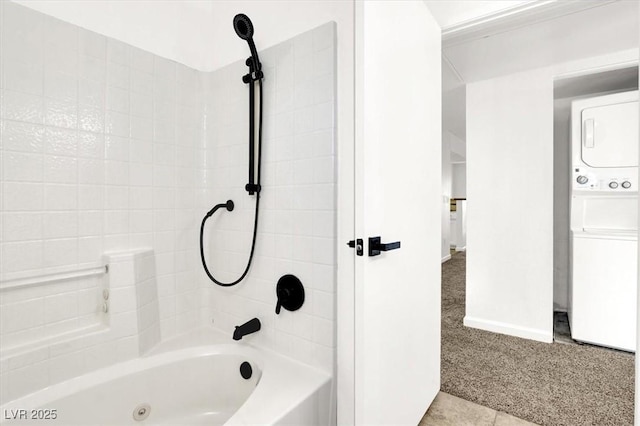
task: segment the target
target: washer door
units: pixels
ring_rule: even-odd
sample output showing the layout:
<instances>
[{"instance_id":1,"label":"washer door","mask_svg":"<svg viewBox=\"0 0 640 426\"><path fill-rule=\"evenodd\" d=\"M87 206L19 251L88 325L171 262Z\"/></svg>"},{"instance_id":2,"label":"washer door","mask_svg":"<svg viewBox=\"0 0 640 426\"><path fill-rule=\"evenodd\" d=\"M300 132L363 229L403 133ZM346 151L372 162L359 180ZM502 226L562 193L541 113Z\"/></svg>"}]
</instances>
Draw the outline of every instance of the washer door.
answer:
<instances>
[{"instance_id":1,"label":"washer door","mask_svg":"<svg viewBox=\"0 0 640 426\"><path fill-rule=\"evenodd\" d=\"M582 160L591 167L638 167L638 101L622 103L582 109Z\"/></svg>"}]
</instances>

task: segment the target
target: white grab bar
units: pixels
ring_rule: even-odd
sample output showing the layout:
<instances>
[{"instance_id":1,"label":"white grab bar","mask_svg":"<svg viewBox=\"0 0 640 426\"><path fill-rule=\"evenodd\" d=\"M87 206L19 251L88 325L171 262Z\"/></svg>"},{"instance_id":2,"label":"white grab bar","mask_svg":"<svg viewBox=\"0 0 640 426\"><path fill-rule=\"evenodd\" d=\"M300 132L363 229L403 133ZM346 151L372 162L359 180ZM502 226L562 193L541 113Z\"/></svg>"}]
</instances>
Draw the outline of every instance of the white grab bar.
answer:
<instances>
[{"instance_id":1,"label":"white grab bar","mask_svg":"<svg viewBox=\"0 0 640 426\"><path fill-rule=\"evenodd\" d=\"M68 271L59 272L31 277L18 278L0 281L0 291L3 291L32 286L45 283L56 282L71 279L104 274L108 273L108 264L94 267Z\"/></svg>"}]
</instances>

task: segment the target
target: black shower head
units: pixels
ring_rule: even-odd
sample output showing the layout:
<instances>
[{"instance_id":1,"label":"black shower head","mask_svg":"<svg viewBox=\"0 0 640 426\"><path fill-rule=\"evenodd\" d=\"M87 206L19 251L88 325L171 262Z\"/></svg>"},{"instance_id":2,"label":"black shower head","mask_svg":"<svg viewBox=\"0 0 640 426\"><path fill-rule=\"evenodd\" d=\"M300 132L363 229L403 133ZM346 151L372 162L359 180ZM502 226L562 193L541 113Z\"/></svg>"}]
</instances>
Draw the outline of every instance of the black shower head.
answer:
<instances>
[{"instance_id":1,"label":"black shower head","mask_svg":"<svg viewBox=\"0 0 640 426\"><path fill-rule=\"evenodd\" d=\"M247 15L243 14L237 14L233 20L233 24L235 31L240 38L244 40L248 40L252 39L254 33L254 29L251 21Z\"/></svg>"},{"instance_id":2,"label":"black shower head","mask_svg":"<svg viewBox=\"0 0 640 426\"><path fill-rule=\"evenodd\" d=\"M237 35L242 39L248 42L251 53L251 58L247 60L247 64L250 68L250 73L243 77L243 81L246 83L262 78L261 64L259 60L257 51L253 40L254 28L252 23L248 16L244 14L237 14L233 20L234 29Z\"/></svg>"}]
</instances>

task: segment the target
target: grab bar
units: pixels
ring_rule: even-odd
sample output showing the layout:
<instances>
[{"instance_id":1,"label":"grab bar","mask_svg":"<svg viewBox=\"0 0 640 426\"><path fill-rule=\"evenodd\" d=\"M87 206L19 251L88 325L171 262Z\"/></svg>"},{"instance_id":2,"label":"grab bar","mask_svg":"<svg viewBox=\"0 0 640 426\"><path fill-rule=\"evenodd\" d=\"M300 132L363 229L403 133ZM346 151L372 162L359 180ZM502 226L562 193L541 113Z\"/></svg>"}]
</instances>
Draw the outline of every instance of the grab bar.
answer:
<instances>
[{"instance_id":1,"label":"grab bar","mask_svg":"<svg viewBox=\"0 0 640 426\"><path fill-rule=\"evenodd\" d=\"M45 283L51 283L76 278L107 274L109 270L108 264L104 265L76 270L66 271L30 277L18 278L0 281L0 291L3 291L32 286Z\"/></svg>"}]
</instances>

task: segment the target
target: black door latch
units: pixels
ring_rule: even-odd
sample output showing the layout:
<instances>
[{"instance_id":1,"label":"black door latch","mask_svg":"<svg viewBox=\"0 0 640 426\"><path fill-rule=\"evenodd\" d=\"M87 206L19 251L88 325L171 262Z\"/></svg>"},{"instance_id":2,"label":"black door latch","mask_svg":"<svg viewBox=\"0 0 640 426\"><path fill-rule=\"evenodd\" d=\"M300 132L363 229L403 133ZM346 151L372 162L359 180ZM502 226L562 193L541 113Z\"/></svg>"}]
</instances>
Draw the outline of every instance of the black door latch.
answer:
<instances>
[{"instance_id":1,"label":"black door latch","mask_svg":"<svg viewBox=\"0 0 640 426\"><path fill-rule=\"evenodd\" d=\"M401 247L401 242L399 241L388 243L381 243L381 237L369 237L368 254L370 256L375 256L379 255L383 251L388 251L398 249Z\"/></svg>"},{"instance_id":2,"label":"black door latch","mask_svg":"<svg viewBox=\"0 0 640 426\"><path fill-rule=\"evenodd\" d=\"M363 256L363 240L361 239L357 239L355 240L350 240L347 244L348 246L352 248L356 248L356 255L361 256Z\"/></svg>"}]
</instances>

